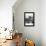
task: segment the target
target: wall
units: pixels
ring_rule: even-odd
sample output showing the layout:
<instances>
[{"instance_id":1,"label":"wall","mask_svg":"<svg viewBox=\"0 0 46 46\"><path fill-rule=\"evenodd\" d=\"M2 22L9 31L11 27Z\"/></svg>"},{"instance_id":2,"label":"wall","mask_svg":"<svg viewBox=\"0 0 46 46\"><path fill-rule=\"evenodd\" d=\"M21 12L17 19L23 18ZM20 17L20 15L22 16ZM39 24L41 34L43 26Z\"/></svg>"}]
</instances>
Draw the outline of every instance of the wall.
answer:
<instances>
[{"instance_id":1,"label":"wall","mask_svg":"<svg viewBox=\"0 0 46 46\"><path fill-rule=\"evenodd\" d=\"M41 3L41 34L42 46L46 46L46 0L42 0Z\"/></svg>"},{"instance_id":2,"label":"wall","mask_svg":"<svg viewBox=\"0 0 46 46\"><path fill-rule=\"evenodd\" d=\"M41 11L40 6L41 8L41 3L40 5L41 1L39 0L24 0L20 3L21 4L16 7L18 8L14 7L13 8L14 13L15 25L15 29L19 30L18 31L18 32L22 32L23 34L24 39L27 39L25 38L29 39L34 40L36 45L37 46L41 46L41 33L40 35L41 29L41 23L40 25L41 20L41 16L40 11L41 13L40 9ZM35 12L35 26L33 27L25 27L24 24L24 12ZM15 4L14 6L16 6Z\"/></svg>"},{"instance_id":3,"label":"wall","mask_svg":"<svg viewBox=\"0 0 46 46\"><path fill-rule=\"evenodd\" d=\"M15 0L0 0L0 27L6 27L10 29L12 29L12 8L13 4L17 1Z\"/></svg>"}]
</instances>

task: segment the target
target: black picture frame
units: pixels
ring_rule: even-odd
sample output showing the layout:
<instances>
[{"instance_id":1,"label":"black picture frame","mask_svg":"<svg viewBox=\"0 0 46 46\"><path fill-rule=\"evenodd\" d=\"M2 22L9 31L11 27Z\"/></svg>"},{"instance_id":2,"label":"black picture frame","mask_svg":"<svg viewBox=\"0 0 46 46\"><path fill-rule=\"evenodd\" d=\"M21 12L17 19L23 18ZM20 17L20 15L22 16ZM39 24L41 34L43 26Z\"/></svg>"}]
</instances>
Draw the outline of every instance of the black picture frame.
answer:
<instances>
[{"instance_id":1,"label":"black picture frame","mask_svg":"<svg viewBox=\"0 0 46 46\"><path fill-rule=\"evenodd\" d=\"M35 21L34 16L35 18L35 13L33 12L24 12L24 26L29 26L27 27L32 26L36 25L35 24Z\"/></svg>"}]
</instances>

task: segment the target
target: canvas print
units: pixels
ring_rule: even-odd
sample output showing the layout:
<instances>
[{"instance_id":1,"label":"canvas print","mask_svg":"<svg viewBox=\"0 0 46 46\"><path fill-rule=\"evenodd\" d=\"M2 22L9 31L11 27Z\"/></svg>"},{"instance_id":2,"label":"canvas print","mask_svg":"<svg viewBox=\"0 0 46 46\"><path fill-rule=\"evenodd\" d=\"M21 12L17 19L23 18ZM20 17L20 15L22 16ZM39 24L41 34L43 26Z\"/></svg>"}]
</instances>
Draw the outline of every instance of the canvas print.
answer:
<instances>
[{"instance_id":1,"label":"canvas print","mask_svg":"<svg viewBox=\"0 0 46 46\"><path fill-rule=\"evenodd\" d=\"M34 12L24 12L24 26L34 26Z\"/></svg>"}]
</instances>

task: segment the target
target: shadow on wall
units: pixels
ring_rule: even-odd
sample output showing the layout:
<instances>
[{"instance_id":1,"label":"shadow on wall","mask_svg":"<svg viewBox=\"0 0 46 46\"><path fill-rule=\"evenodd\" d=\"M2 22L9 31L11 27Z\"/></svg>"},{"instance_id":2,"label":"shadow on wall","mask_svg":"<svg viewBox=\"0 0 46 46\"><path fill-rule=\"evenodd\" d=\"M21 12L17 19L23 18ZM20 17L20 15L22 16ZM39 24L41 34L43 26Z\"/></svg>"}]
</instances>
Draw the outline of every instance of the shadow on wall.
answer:
<instances>
[{"instance_id":1,"label":"shadow on wall","mask_svg":"<svg viewBox=\"0 0 46 46\"><path fill-rule=\"evenodd\" d=\"M14 4L14 7L13 7L14 18L15 20L14 20L15 23L14 23L15 24L15 28L18 30L18 32L22 32L23 33L23 36L25 40L27 38L27 39L31 39L35 41L36 46L41 46L41 38L40 38L40 18L41 16L40 16L40 0L25 0L18 5L18 3ZM35 12L35 26L34 27L24 27L24 12ZM16 5L18 6L16 7ZM39 34L37 35L37 33ZM29 35L27 36L27 35ZM39 32L39 33L38 32Z\"/></svg>"}]
</instances>

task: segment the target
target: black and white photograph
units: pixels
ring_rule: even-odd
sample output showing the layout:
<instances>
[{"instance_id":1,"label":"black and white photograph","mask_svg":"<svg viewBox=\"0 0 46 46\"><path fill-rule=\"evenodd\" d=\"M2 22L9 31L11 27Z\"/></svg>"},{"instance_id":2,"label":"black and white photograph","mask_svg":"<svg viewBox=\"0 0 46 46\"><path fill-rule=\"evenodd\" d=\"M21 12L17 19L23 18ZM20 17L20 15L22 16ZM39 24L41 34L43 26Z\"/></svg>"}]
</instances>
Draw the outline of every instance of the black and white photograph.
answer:
<instances>
[{"instance_id":1,"label":"black and white photograph","mask_svg":"<svg viewBox=\"0 0 46 46\"><path fill-rule=\"evenodd\" d=\"M24 26L34 26L34 12L24 12Z\"/></svg>"}]
</instances>

